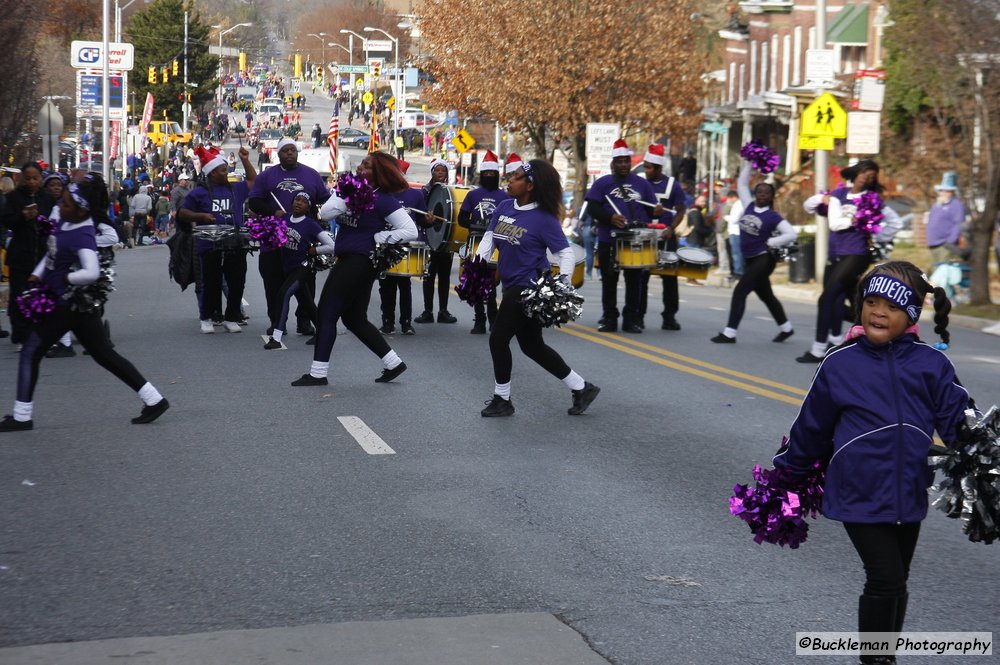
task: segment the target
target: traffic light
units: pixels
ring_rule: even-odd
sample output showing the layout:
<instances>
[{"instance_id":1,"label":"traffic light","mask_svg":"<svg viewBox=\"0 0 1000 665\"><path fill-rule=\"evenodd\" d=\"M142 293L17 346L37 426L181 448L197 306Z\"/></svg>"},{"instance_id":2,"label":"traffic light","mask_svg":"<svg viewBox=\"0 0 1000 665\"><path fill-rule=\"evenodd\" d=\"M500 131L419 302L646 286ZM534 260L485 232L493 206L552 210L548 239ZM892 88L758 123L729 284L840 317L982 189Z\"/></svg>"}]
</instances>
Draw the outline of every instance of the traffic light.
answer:
<instances>
[{"instance_id":1,"label":"traffic light","mask_svg":"<svg viewBox=\"0 0 1000 665\"><path fill-rule=\"evenodd\" d=\"M147 80L149 84L157 84L157 70L155 66L148 66L148 75Z\"/></svg>"},{"instance_id":2,"label":"traffic light","mask_svg":"<svg viewBox=\"0 0 1000 665\"><path fill-rule=\"evenodd\" d=\"M164 84L168 83L169 77L169 68L165 66L164 66L162 70L162 76L163 82Z\"/></svg>"},{"instance_id":3,"label":"traffic light","mask_svg":"<svg viewBox=\"0 0 1000 665\"><path fill-rule=\"evenodd\" d=\"M380 77L381 69L381 63L375 63L373 66L372 71L372 75L375 79L376 78Z\"/></svg>"},{"instance_id":4,"label":"traffic light","mask_svg":"<svg viewBox=\"0 0 1000 665\"><path fill-rule=\"evenodd\" d=\"M172 64L172 75L176 78L179 74L179 61L175 59Z\"/></svg>"}]
</instances>

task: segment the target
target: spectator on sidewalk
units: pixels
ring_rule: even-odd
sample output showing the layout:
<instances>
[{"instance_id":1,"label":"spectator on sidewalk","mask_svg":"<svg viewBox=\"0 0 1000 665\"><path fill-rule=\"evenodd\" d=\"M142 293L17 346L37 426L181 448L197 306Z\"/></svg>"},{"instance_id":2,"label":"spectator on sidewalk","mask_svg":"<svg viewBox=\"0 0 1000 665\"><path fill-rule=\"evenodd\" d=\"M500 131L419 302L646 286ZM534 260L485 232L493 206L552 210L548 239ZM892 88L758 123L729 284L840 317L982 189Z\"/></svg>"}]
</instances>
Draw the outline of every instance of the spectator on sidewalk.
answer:
<instances>
[{"instance_id":1,"label":"spectator on sidewalk","mask_svg":"<svg viewBox=\"0 0 1000 665\"><path fill-rule=\"evenodd\" d=\"M149 219L149 215L153 208L153 200L149 193L151 185L145 185L140 188L138 193L132 198L131 207L132 236L131 241L132 246L141 246L143 243L143 239L148 230Z\"/></svg>"},{"instance_id":2,"label":"spectator on sidewalk","mask_svg":"<svg viewBox=\"0 0 1000 665\"><path fill-rule=\"evenodd\" d=\"M957 173L953 171L943 173L942 184L934 186L939 196L928 214L926 234L932 261L931 271L939 264L960 259L959 242L966 213L964 205L956 198L957 186Z\"/></svg>"}]
</instances>

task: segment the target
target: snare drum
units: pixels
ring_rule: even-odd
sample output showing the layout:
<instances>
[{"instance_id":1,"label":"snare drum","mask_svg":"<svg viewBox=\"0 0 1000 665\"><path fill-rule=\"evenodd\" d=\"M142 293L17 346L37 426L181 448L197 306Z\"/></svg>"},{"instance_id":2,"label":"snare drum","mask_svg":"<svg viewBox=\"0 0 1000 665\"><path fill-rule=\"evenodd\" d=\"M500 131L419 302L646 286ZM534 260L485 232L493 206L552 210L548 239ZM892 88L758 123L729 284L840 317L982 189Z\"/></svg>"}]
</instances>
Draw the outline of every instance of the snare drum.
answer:
<instances>
[{"instance_id":1,"label":"snare drum","mask_svg":"<svg viewBox=\"0 0 1000 665\"><path fill-rule=\"evenodd\" d=\"M574 253L575 263L574 269L571 278L571 283L574 288L581 288L584 283L584 277L586 254L585 249L575 244L570 244ZM552 274L555 275L561 274L558 263L558 257L547 250L547 257L549 262L552 267Z\"/></svg>"},{"instance_id":2,"label":"snare drum","mask_svg":"<svg viewBox=\"0 0 1000 665\"><path fill-rule=\"evenodd\" d=\"M691 279L704 279L708 277L709 270L714 261L714 256L709 252L700 248L686 247L681 247L677 251L679 262L677 269L677 275Z\"/></svg>"},{"instance_id":3,"label":"snare drum","mask_svg":"<svg viewBox=\"0 0 1000 665\"><path fill-rule=\"evenodd\" d=\"M620 231L615 234L617 268L628 269L647 269L655 267L657 263L657 231L653 229L639 229L630 231Z\"/></svg>"},{"instance_id":4,"label":"snare drum","mask_svg":"<svg viewBox=\"0 0 1000 665\"><path fill-rule=\"evenodd\" d=\"M458 218L462 202L472 189L467 187L452 187L439 183L435 183L427 198L427 210L437 217L432 227L425 229L425 234L430 251L437 251L458 252L465 244L469 234L469 229L458 224Z\"/></svg>"},{"instance_id":5,"label":"snare drum","mask_svg":"<svg viewBox=\"0 0 1000 665\"><path fill-rule=\"evenodd\" d=\"M676 276L678 267L680 261L676 252L672 251L660 251L658 254L657 266L651 271L654 274L664 276Z\"/></svg>"},{"instance_id":6,"label":"snare drum","mask_svg":"<svg viewBox=\"0 0 1000 665\"><path fill-rule=\"evenodd\" d=\"M407 250L407 255L399 262L386 271L387 276L405 277L420 276L425 275L428 263L427 257L428 249L426 243L417 241L413 241L406 244Z\"/></svg>"}]
</instances>

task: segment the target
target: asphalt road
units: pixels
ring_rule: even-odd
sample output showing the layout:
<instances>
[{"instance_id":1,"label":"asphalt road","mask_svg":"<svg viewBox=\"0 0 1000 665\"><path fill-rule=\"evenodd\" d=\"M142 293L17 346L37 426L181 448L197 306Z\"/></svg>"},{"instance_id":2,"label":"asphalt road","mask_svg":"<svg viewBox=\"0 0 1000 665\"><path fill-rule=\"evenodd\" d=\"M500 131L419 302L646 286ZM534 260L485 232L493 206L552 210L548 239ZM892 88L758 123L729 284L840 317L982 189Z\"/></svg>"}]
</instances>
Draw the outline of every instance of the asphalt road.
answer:
<instances>
[{"instance_id":1,"label":"asphalt road","mask_svg":"<svg viewBox=\"0 0 1000 665\"><path fill-rule=\"evenodd\" d=\"M327 388L291 388L288 383L308 369L312 351L299 335L286 338L288 351L263 351L264 299L253 259L248 281L251 322L242 334L199 335L194 296L166 280L167 249L152 247L119 252L118 287L107 309L116 346L171 400L172 408L152 426L130 425L141 405L128 389L85 356L44 361L36 398L34 431L2 435L0 463L0 647L358 622L397 635L410 620L540 613L554 616L582 635L596 653L618 664L793 663L796 630L851 631L864 574L840 524L820 519L812 524L809 539L798 551L755 545L743 523L727 514L732 485L747 482L754 463L767 464L792 420L814 368L793 362L811 338L814 305L785 301L797 334L783 345L770 342L776 329L760 303L751 302L736 345L720 347L707 342L724 324L729 290L683 285L680 333L656 330L659 290L655 280L645 335L597 335L599 281L586 282L586 309L579 324L545 332L548 342L603 392L583 417L566 416L570 391L514 350L513 418L488 420L478 415L493 386L487 337L470 335L472 310L452 296L450 308L460 323L418 325L416 336L389 340L411 369L390 385L374 384L381 363L350 335L338 337ZM911 576L910 631L996 630L1000 613L997 548L966 542L958 524L933 511L924 525ZM950 354L964 382L983 405L996 402L1000 338L956 327ZM14 397L16 354L9 344L0 347L0 402L6 412ZM367 454L340 419L359 418L394 454ZM433 663L481 661L344 657L314 662ZM458 623L451 638L461 643L477 634ZM0 650L0 663L20 663L17 649ZM67 656L29 661L79 663L70 644ZM208 662L151 656L144 663ZM907 664L940 663L940 658L906 657ZM378 321L376 292L369 317ZM423 300L414 282L415 310Z\"/></svg>"}]
</instances>

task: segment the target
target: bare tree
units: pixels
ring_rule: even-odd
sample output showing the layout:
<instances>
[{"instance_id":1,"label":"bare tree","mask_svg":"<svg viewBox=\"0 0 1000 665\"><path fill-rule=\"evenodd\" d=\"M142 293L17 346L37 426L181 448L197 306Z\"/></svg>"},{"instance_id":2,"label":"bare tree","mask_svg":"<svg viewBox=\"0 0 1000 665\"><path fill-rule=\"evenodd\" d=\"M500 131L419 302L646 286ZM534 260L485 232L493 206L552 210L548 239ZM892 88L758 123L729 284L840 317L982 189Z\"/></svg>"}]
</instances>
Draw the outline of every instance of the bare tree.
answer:
<instances>
[{"instance_id":1,"label":"bare tree","mask_svg":"<svg viewBox=\"0 0 1000 665\"><path fill-rule=\"evenodd\" d=\"M39 49L36 37L39 33L39 14L36 7L30 3L9 3L0 14L0 34L4 35L5 47L10 57L9 64L0 80L0 146L5 164L13 161L17 162L34 157L30 142L27 146L19 137L34 124L35 116L40 106L36 91L39 74Z\"/></svg>"}]
</instances>

